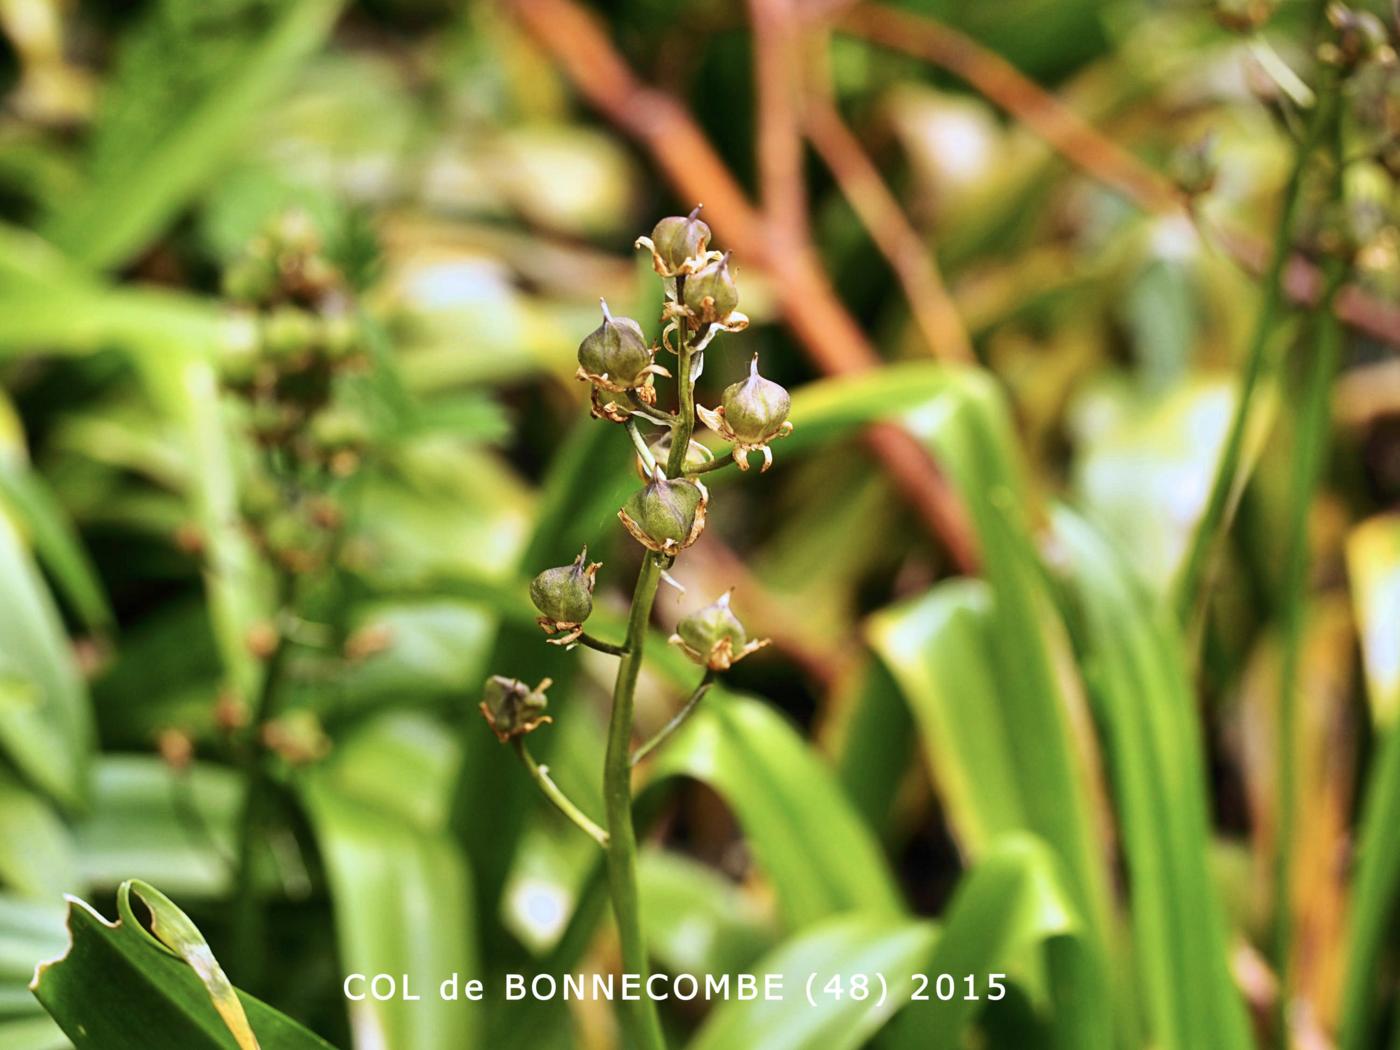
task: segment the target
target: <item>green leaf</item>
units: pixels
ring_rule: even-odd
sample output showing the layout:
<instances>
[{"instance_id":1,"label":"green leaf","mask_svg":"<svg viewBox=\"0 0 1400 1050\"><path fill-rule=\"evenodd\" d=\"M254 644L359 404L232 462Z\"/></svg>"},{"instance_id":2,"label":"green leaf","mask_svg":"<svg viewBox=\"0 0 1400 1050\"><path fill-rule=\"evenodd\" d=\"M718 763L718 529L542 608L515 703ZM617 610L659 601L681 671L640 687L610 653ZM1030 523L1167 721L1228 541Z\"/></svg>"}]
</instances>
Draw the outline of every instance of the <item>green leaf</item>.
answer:
<instances>
[{"instance_id":1,"label":"green leaf","mask_svg":"<svg viewBox=\"0 0 1400 1050\"><path fill-rule=\"evenodd\" d=\"M891 419L932 402L956 387L969 370L932 362L920 361L894 364L857 375L822 379L803 385L793 393L790 417L794 422L793 434L775 445L775 456L828 443L872 422Z\"/></svg>"},{"instance_id":2,"label":"green leaf","mask_svg":"<svg viewBox=\"0 0 1400 1050\"><path fill-rule=\"evenodd\" d=\"M78 807L86 801L88 765L94 744L94 731L88 695L53 601L10 521L0 514L0 622L0 675L7 684L0 698L0 746L25 778L65 807Z\"/></svg>"},{"instance_id":3,"label":"green leaf","mask_svg":"<svg viewBox=\"0 0 1400 1050\"><path fill-rule=\"evenodd\" d=\"M352 1001L348 1004L356 1045L393 1047L397 1050L465 1050L478 1044L480 1013L469 1003L441 999L437 984L454 971L466 979L478 974L470 871L447 827L448 796L459 759L447 733L426 719L402 714L382 717L337 746L333 759L302 777L300 791L327 866L343 972L406 974L421 1001Z\"/></svg>"},{"instance_id":4,"label":"green leaf","mask_svg":"<svg viewBox=\"0 0 1400 1050\"><path fill-rule=\"evenodd\" d=\"M1392 726L1381 739L1363 799L1351 904L1346 923L1342 1023L1339 1045L1343 1050L1359 1050L1378 1045L1377 1020L1380 1010L1382 955L1392 936L1400 897L1400 843L1394 831L1400 824L1400 733Z\"/></svg>"},{"instance_id":5,"label":"green leaf","mask_svg":"<svg viewBox=\"0 0 1400 1050\"><path fill-rule=\"evenodd\" d=\"M141 927L131 912L128 883L119 896L120 921L111 924L81 900L69 897L68 923L70 942L65 954L38 967L30 988L79 1050L200 1050L207 1047L222 1050L331 1050L330 1045L284 1015L252 997L220 986L218 994L233 1017L235 1001L256 1041L245 1034L240 1043L221 1016L201 975L166 945ZM188 954L198 955L203 938L173 905L153 895L161 928ZM212 962L212 954L202 960L207 973Z\"/></svg>"},{"instance_id":6,"label":"green leaf","mask_svg":"<svg viewBox=\"0 0 1400 1050\"><path fill-rule=\"evenodd\" d=\"M239 44L237 53L226 54L216 74L187 85L154 109L140 111L135 129L110 136L122 150L99 160L92 182L51 215L44 231L57 245L88 266L100 269L118 267L142 248L222 165L231 147L304 60L320 46L341 9L340 0L300 0L275 6L276 15L261 33ZM208 49L168 52L160 40L149 40L148 53L132 62L135 77L157 75L162 70L183 71L181 64L195 61ZM158 10L144 29L159 31L168 15ZM141 148L130 148L122 139L131 139L133 131L146 139Z\"/></svg>"},{"instance_id":7,"label":"green leaf","mask_svg":"<svg viewBox=\"0 0 1400 1050\"><path fill-rule=\"evenodd\" d=\"M1372 714L1379 728L1362 799L1350 909L1346 921L1340 1044L1341 1050L1361 1050L1382 1044L1379 1029L1384 951L1392 941L1400 899L1400 841L1395 833L1400 824L1400 738L1395 719L1400 707L1400 676L1393 670L1397 651L1394 610L1400 598L1400 519L1384 515L1362 522L1349 539L1347 552Z\"/></svg>"},{"instance_id":8,"label":"green leaf","mask_svg":"<svg viewBox=\"0 0 1400 1050\"><path fill-rule=\"evenodd\" d=\"M1110 1045L1107 1034L1108 997L1103 986L1079 982L1086 956L1096 951L1061 874L1062 863L1040 839L1022 833L1007 834L994 843L960 884L947 910L936 946L920 969L930 977L926 1001L915 1002L897 1020L892 1045L927 1050L963 1047L966 1028L981 1009L997 1009L988 998L987 975L1019 972L1019 979L1035 987L1048 978L1057 1046L1079 1049ZM939 974L953 975L956 982L955 994L944 1002L935 983ZM977 979L977 1000L967 999L965 981L970 974Z\"/></svg>"},{"instance_id":9,"label":"green leaf","mask_svg":"<svg viewBox=\"0 0 1400 1050\"><path fill-rule=\"evenodd\" d=\"M858 910L881 915L899 915L905 908L877 841L852 808L832 774L788 722L763 703L712 689L689 721L660 751L651 784L677 775L699 779L716 791L736 814L758 864L773 882L786 927L793 931L835 913Z\"/></svg>"},{"instance_id":10,"label":"green leaf","mask_svg":"<svg viewBox=\"0 0 1400 1050\"><path fill-rule=\"evenodd\" d=\"M0 1045L9 1050L65 1050L72 1045L27 988L37 961L61 953L66 942L63 925L65 908L55 899L53 903L0 894Z\"/></svg>"},{"instance_id":11,"label":"green leaf","mask_svg":"<svg viewBox=\"0 0 1400 1050\"><path fill-rule=\"evenodd\" d=\"M1201 727L1196 714L1183 643L1169 610L1154 601L1120 556L1087 524L1063 509L1054 515L1054 532L1065 555L1070 589L1083 621L1084 660L1112 774L1111 781L1126 851L1134 949L1154 1046L1167 1047L1252 1047L1248 1018L1230 972L1222 905L1209 873L1209 812Z\"/></svg>"},{"instance_id":12,"label":"green leaf","mask_svg":"<svg viewBox=\"0 0 1400 1050\"><path fill-rule=\"evenodd\" d=\"M100 633L110 632L114 619L101 583L70 521L44 478L29 467L0 456L0 498L6 502L30 535L36 552L77 614L89 630Z\"/></svg>"},{"instance_id":13,"label":"green leaf","mask_svg":"<svg viewBox=\"0 0 1400 1050\"><path fill-rule=\"evenodd\" d=\"M140 877L188 897L217 898L229 892L236 823L242 804L243 782L233 770L198 762L178 773L156 757L147 755L106 755L99 760L95 769L92 811L74 826L73 832L80 871L84 882L99 887L115 887L127 877Z\"/></svg>"},{"instance_id":14,"label":"green leaf","mask_svg":"<svg viewBox=\"0 0 1400 1050\"><path fill-rule=\"evenodd\" d=\"M644 930L652 955L673 972L725 974L740 973L774 945L776 934L772 920L754 898L715 869L677 853L654 848L642 850L638 859L638 889Z\"/></svg>"},{"instance_id":15,"label":"green leaf","mask_svg":"<svg viewBox=\"0 0 1400 1050\"><path fill-rule=\"evenodd\" d=\"M831 703L841 719L837 736L837 774L848 797L866 822L888 839L899 789L915 752L916 732L909 705L904 702L899 686L881 661L867 657L859 668L839 682Z\"/></svg>"},{"instance_id":16,"label":"green leaf","mask_svg":"<svg viewBox=\"0 0 1400 1050\"><path fill-rule=\"evenodd\" d=\"M990 666L1010 748L1010 759L1028 829L1042 837L1062 857L1079 910L1102 944L1107 942L1110 898L1104 860L1095 835L1096 817L1092 801L1094 771L1082 752L1087 741L1077 739L1073 714L1079 699L1066 689L1061 677L1067 641L1046 589L1042 568L1030 532L1025 479L1005 401L992 379L981 373L962 373L948 395L906 417L906 424L931 443L940 462L950 474L970 514L980 544L983 572L990 591L990 627L995 650Z\"/></svg>"},{"instance_id":17,"label":"green leaf","mask_svg":"<svg viewBox=\"0 0 1400 1050\"><path fill-rule=\"evenodd\" d=\"M936 938L934 927L927 922L864 914L839 917L811 926L754 964L753 973L783 975L783 995L777 1000L728 1001L716 1007L690 1046L690 1050L728 1050L739 1047L760 1047L764 1050L838 1050L861 1047L909 997L913 974L919 972ZM850 994L853 979L863 975L870 983L871 994L863 998ZM831 980L840 981L840 998L822 992ZM809 974L817 975L811 986L816 1005L809 1004L806 991ZM885 975L889 992L882 996L875 974Z\"/></svg>"},{"instance_id":18,"label":"green leaf","mask_svg":"<svg viewBox=\"0 0 1400 1050\"><path fill-rule=\"evenodd\" d=\"M81 889L71 836L59 816L47 802L16 782L0 767L0 882L16 892L32 898L53 898L59 893Z\"/></svg>"},{"instance_id":19,"label":"green leaf","mask_svg":"<svg viewBox=\"0 0 1400 1050\"><path fill-rule=\"evenodd\" d=\"M1400 515L1377 515L1362 522L1351 531L1346 544L1347 569L1361 644L1368 699L1373 721L1379 728L1393 727L1400 718L1400 640L1394 627L1400 620Z\"/></svg>"},{"instance_id":20,"label":"green leaf","mask_svg":"<svg viewBox=\"0 0 1400 1050\"><path fill-rule=\"evenodd\" d=\"M1008 715L999 696L994 670L996 641L989 588L980 580L956 579L937 584L921 597L878 613L869 620L866 634L902 690L918 726L918 739L954 835L971 857L976 858L1003 832L1029 827L1017 778Z\"/></svg>"},{"instance_id":21,"label":"green leaf","mask_svg":"<svg viewBox=\"0 0 1400 1050\"><path fill-rule=\"evenodd\" d=\"M190 966L203 984L216 1011L232 1035L240 1050L257 1050L258 1044L240 1000L205 939L193 922L172 901L149 884L130 879L118 889L118 908L123 923L133 929L142 928L131 909L130 895L134 893L150 912L150 930L158 942Z\"/></svg>"}]
</instances>

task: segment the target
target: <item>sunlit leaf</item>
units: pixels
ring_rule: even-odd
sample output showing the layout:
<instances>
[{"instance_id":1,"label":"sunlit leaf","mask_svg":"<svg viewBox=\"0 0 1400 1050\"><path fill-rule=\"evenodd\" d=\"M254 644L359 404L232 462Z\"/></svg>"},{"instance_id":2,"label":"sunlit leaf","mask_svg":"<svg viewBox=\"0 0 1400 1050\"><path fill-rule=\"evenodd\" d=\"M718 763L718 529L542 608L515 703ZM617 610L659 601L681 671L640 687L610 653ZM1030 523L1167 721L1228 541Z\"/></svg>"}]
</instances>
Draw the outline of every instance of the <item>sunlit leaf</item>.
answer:
<instances>
[{"instance_id":1,"label":"sunlit leaf","mask_svg":"<svg viewBox=\"0 0 1400 1050\"><path fill-rule=\"evenodd\" d=\"M1362 638L1362 653L1367 683L1367 694L1373 719L1379 727L1392 727L1400 713L1400 638L1395 628L1400 621L1400 517L1387 515L1370 518L1355 527L1348 537L1346 551L1355 615Z\"/></svg>"}]
</instances>

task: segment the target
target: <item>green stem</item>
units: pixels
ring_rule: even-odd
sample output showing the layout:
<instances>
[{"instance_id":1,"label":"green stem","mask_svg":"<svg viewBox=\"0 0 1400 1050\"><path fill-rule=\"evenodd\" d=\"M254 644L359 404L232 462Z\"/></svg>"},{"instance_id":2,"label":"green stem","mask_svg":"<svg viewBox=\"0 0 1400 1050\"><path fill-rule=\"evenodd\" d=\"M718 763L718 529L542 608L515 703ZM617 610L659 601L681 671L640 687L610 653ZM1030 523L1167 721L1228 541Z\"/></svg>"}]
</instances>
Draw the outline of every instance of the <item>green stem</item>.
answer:
<instances>
[{"instance_id":1,"label":"green stem","mask_svg":"<svg viewBox=\"0 0 1400 1050\"><path fill-rule=\"evenodd\" d=\"M609 834L596 824L571 801L550 777L548 767L538 764L529 751L522 736L513 738L515 750L532 778L552 804L568 819L597 842L600 847L607 849Z\"/></svg>"},{"instance_id":2,"label":"green stem","mask_svg":"<svg viewBox=\"0 0 1400 1050\"><path fill-rule=\"evenodd\" d=\"M1336 103L1336 72L1328 67L1318 91L1316 105L1303 139L1298 143L1292 169L1284 189L1270 260L1263 278L1263 296L1247 352L1238 398L1203 516L1195 533L1174 595L1178 618L1185 624L1195 623L1190 635L1198 637L1209 593L1207 576L1229 522L1232 496L1236 493L1243 445L1253 395L1263 371L1267 348L1283 307L1283 277L1292 246L1292 236L1299 213L1303 178L1309 161L1331 121Z\"/></svg>"},{"instance_id":3,"label":"green stem","mask_svg":"<svg viewBox=\"0 0 1400 1050\"><path fill-rule=\"evenodd\" d=\"M612 644L593 637L585 633L578 638L578 642L587 647L610 655L621 656L627 651L625 647Z\"/></svg>"},{"instance_id":4,"label":"green stem","mask_svg":"<svg viewBox=\"0 0 1400 1050\"><path fill-rule=\"evenodd\" d=\"M608 833L607 857L610 891L620 942L623 973L638 974L644 982L649 972L645 942L642 936L636 880L636 844L632 816L630 753L635 691L642 660L645 638L660 579L661 565L660 555L648 551L641 564L629 614L624 652L620 661L614 689L604 770L604 792ZM663 1050L665 1045L655 1001L646 996L626 1004L634 1041L646 1050Z\"/></svg>"},{"instance_id":5,"label":"green stem","mask_svg":"<svg viewBox=\"0 0 1400 1050\"><path fill-rule=\"evenodd\" d=\"M240 821L234 889L232 960L241 985L256 988L261 972L264 918L257 890L253 859L257 838L265 819L273 786L262 756L260 737L262 727L273 715L290 647L282 621L294 598L295 582L291 575L284 573L278 579L278 598L274 613L274 622L277 626L275 646L267 661L259 693L253 708L243 759L245 789Z\"/></svg>"},{"instance_id":6,"label":"green stem","mask_svg":"<svg viewBox=\"0 0 1400 1050\"><path fill-rule=\"evenodd\" d=\"M646 978L649 972L646 948L642 933L636 882L636 839L632 821L631 752L635 690L643 658L645 639L663 568L662 556L649 550L642 560L633 596L614 689L603 778L608 835L607 862L610 892L621 950L623 972ZM693 381L691 371L693 354L684 320L678 330L677 412L672 425L672 441L666 469L667 477L680 477L694 425ZM655 1002L646 996L632 1003L626 1014L634 1041L645 1050L664 1050L665 1043ZM677 278L676 301L683 300L684 276Z\"/></svg>"},{"instance_id":7,"label":"green stem","mask_svg":"<svg viewBox=\"0 0 1400 1050\"><path fill-rule=\"evenodd\" d=\"M665 473L670 478L681 477L694 429L695 418L692 368L693 356L686 319L682 318L677 330L678 352L677 387L678 411L672 426L671 446ZM682 301L685 277L677 277L676 302Z\"/></svg>"},{"instance_id":8,"label":"green stem","mask_svg":"<svg viewBox=\"0 0 1400 1050\"><path fill-rule=\"evenodd\" d=\"M639 747L632 756L631 762L634 767L673 734L688 718L693 712L698 704L714 683L717 674L712 670L707 670L701 681L685 704L675 716L652 737Z\"/></svg>"},{"instance_id":9,"label":"green stem","mask_svg":"<svg viewBox=\"0 0 1400 1050\"><path fill-rule=\"evenodd\" d=\"M1277 828L1274 864L1274 956L1285 1025L1288 998L1292 929L1291 899L1295 817L1297 806L1297 700L1307 602L1308 550L1308 519L1329 445L1331 393L1341 351L1341 323L1334 310L1334 302L1348 272L1345 261L1337 257L1326 264L1326 289L1318 308L1316 346L1302 382L1290 484L1281 603L1282 613L1282 659L1280 667L1277 752L1278 772ZM1333 199L1339 199L1342 192L1340 121L1333 128L1337 134Z\"/></svg>"},{"instance_id":10,"label":"green stem","mask_svg":"<svg viewBox=\"0 0 1400 1050\"><path fill-rule=\"evenodd\" d=\"M725 468L737 464L727 449L722 456L717 454L716 458L698 466L686 469L685 476L694 476Z\"/></svg>"},{"instance_id":11,"label":"green stem","mask_svg":"<svg viewBox=\"0 0 1400 1050\"><path fill-rule=\"evenodd\" d=\"M654 472L657 465L650 449L640 433L634 419L629 418L626 424L626 428L644 465L646 474L649 478Z\"/></svg>"}]
</instances>

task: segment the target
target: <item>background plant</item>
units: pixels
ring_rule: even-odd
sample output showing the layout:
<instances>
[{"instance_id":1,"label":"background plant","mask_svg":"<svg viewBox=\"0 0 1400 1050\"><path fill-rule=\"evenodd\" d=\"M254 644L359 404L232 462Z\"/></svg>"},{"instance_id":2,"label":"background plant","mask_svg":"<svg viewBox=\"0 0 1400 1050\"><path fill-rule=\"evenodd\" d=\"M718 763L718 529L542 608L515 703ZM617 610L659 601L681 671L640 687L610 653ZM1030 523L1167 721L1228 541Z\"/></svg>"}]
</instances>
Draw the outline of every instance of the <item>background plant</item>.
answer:
<instances>
[{"instance_id":1,"label":"background plant","mask_svg":"<svg viewBox=\"0 0 1400 1050\"><path fill-rule=\"evenodd\" d=\"M143 1002L144 1041L237 1038L189 962L206 942L233 982L268 1000L243 1011L264 1044L420 1047L590 1042L617 1031L610 1011L559 1004L345 1004L338 978L353 970L475 974L619 967L605 859L480 722L481 680L494 672L550 686L552 724L530 738L532 770L590 820L610 812L600 776L619 656L543 645L528 582L542 568L600 563L587 632L607 645L629 636L628 572L659 565L612 521L641 485L625 426L585 421L577 348L605 297L614 316L657 317L667 298L632 236L656 215L694 205L741 270L750 329L711 350L695 399L717 410L759 351L765 376L792 389L791 419L771 471L705 470L714 513L660 590L635 693L635 745L685 710L703 673L668 637L683 618L732 586L748 637L773 643L730 669L635 771L639 928L654 969L1009 973L1006 1003L920 1003L893 1015L866 1002L659 1011L667 1044L817 1046L983 1039L992 1045L1268 1045L1331 1038L1348 1047L1384 1045L1394 1029L1394 654L1395 26L1385 6L1002 4L971 10L779 2L587 11L566 0L451 9L430 2L152 3L3 5L5 114L0 121L0 333L7 420L0 469L0 672L0 1032L6 1047L67 1043L24 983L62 945L60 887L125 920L116 933L75 910L84 943L123 966L122 1003ZM292 456L261 440L255 363L277 343L297 354L323 341L346 349ZM252 296L237 275L288 220L335 276L331 300ZM325 498L339 514L276 526L266 514ZM305 450L300 499L259 497ZM56 978L39 999L73 1026ZM336 476L332 448L355 452L352 476ZM85 1027L128 1014L98 1002ZM595 404L647 408L604 388ZM672 380L655 377L663 428Z\"/></svg>"}]
</instances>

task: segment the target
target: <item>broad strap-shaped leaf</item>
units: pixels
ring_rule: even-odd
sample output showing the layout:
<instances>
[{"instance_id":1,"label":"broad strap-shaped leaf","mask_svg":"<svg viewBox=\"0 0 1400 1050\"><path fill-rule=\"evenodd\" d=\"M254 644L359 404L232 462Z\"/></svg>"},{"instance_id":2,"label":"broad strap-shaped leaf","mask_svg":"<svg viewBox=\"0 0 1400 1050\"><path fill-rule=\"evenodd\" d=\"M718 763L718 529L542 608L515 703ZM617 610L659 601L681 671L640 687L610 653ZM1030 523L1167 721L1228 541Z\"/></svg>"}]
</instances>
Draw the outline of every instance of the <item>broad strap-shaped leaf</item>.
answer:
<instances>
[{"instance_id":1,"label":"broad strap-shaped leaf","mask_svg":"<svg viewBox=\"0 0 1400 1050\"><path fill-rule=\"evenodd\" d=\"M1200 726L1190 685L1183 642L1168 609L1155 603L1128 565L1090 525L1062 509L1054 515L1055 536L1066 557L1070 597L1079 614L1083 660L1112 775L1111 782L1126 851L1137 976L1147 1008L1153 1044L1166 1050L1204 1046L1238 1048L1252 1046L1248 1020L1229 968L1222 905L1209 871L1209 813Z\"/></svg>"},{"instance_id":2,"label":"broad strap-shaped leaf","mask_svg":"<svg viewBox=\"0 0 1400 1050\"><path fill-rule=\"evenodd\" d=\"M14 513L29 536L38 556L52 576L64 597L89 631L109 632L114 621L102 584L71 522L45 479L16 456L0 455L0 502Z\"/></svg>"},{"instance_id":3,"label":"broad strap-shaped leaf","mask_svg":"<svg viewBox=\"0 0 1400 1050\"><path fill-rule=\"evenodd\" d=\"M1110 909L1106 864L1097 842L1094 800L1096 784L1091 741L1076 730L1084 720L1076 718L1079 699L1062 678L1067 641L1045 586L1043 571L1030 531L1027 485L1004 398L986 374L961 372L948 395L906 417L906 423L931 445L940 463L949 472L972 519L981 550L982 573L990 589L991 671L1006 726L1015 728L1007 737L1028 828L1044 839L1063 859L1068 885L1087 924L1101 944L1107 944Z\"/></svg>"},{"instance_id":4,"label":"broad strap-shaped leaf","mask_svg":"<svg viewBox=\"0 0 1400 1050\"><path fill-rule=\"evenodd\" d=\"M772 920L758 901L715 869L678 853L654 848L644 848L638 857L638 887L644 930L652 954L666 967L675 972L724 974L740 972L773 946L776 931Z\"/></svg>"},{"instance_id":5,"label":"broad strap-shaped leaf","mask_svg":"<svg viewBox=\"0 0 1400 1050\"><path fill-rule=\"evenodd\" d=\"M936 944L919 969L931 979L922 996L897 1018L890 1034L890 1045L901 1050L954 1050L965 1045L967 1028L980 1011L997 1009L989 974L1026 984L1033 998L1049 998L1048 1013L1055 1046L1080 1050L1110 1046L1108 989L1085 978L1094 972L1089 960L1096 950L1063 879L1063 863L1041 840L1023 833L1010 833L990 845L977 865L964 877L946 911ZM954 978L952 994L945 999L937 981L944 973ZM969 976L977 999L967 997Z\"/></svg>"},{"instance_id":6,"label":"broad strap-shaped leaf","mask_svg":"<svg viewBox=\"0 0 1400 1050\"><path fill-rule=\"evenodd\" d=\"M243 1007L232 985L203 936L195 925L172 901L149 884L131 879L118 889L118 909L122 922L134 929L141 926L131 907L130 897L133 893L149 910L151 931L158 942L190 966L203 984L216 1011L234 1038L240 1050L258 1050L258 1042L252 1031Z\"/></svg>"},{"instance_id":7,"label":"broad strap-shaped leaf","mask_svg":"<svg viewBox=\"0 0 1400 1050\"><path fill-rule=\"evenodd\" d=\"M782 975L782 996L777 999L731 1000L716 1006L690 1046L690 1050L729 1050L745 1046L767 1050L842 1050L859 1047L908 1001L915 973L921 972L937 936L932 922L862 914L834 918L811 926L757 962L752 970L757 975ZM875 975L884 975L888 986L884 995ZM810 987L815 1005L807 999L810 974L817 974Z\"/></svg>"},{"instance_id":8,"label":"broad strap-shaped leaf","mask_svg":"<svg viewBox=\"0 0 1400 1050\"><path fill-rule=\"evenodd\" d=\"M89 763L95 736L88 695L51 596L9 519L0 513L0 630L0 748L25 778L61 804L75 808L86 801Z\"/></svg>"},{"instance_id":9,"label":"broad strap-shaped leaf","mask_svg":"<svg viewBox=\"0 0 1400 1050\"><path fill-rule=\"evenodd\" d=\"M145 886L138 895L151 904L153 919L170 944L158 939L140 925L130 906L131 883L119 890L120 920L112 924L79 899L69 897L68 923L70 942L64 955L37 966L30 988L79 1050L240 1050L331 1050L330 1045L280 1012L216 979L217 966L194 925L174 905ZM201 961L202 974L176 952ZM215 1006L217 1001L234 1024L233 1028Z\"/></svg>"},{"instance_id":10,"label":"broad strap-shaped leaf","mask_svg":"<svg viewBox=\"0 0 1400 1050\"><path fill-rule=\"evenodd\" d=\"M30 898L54 900L59 893L77 891L81 888L72 836L62 819L50 803L13 779L4 769L0 767L0 882L11 890Z\"/></svg>"},{"instance_id":11,"label":"broad strap-shaped leaf","mask_svg":"<svg viewBox=\"0 0 1400 1050\"><path fill-rule=\"evenodd\" d=\"M243 782L232 769L198 761L178 772L154 755L105 755L97 761L94 778L94 802L91 811L72 827L77 861L83 883L100 888L114 888L128 877L137 877L162 886L181 897L211 899L226 895L231 887L227 857L235 853L237 820L242 806Z\"/></svg>"},{"instance_id":12,"label":"broad strap-shaped leaf","mask_svg":"<svg viewBox=\"0 0 1400 1050\"><path fill-rule=\"evenodd\" d=\"M999 699L994 672L996 646L989 588L981 580L955 579L939 583L922 596L878 613L868 621L867 633L872 645L898 683L915 718L919 742L955 838L970 856L979 858L990 842L1006 831L1029 828L1015 769L1007 713Z\"/></svg>"},{"instance_id":13,"label":"broad strap-shaped leaf","mask_svg":"<svg viewBox=\"0 0 1400 1050\"><path fill-rule=\"evenodd\" d=\"M903 903L876 839L851 807L834 776L787 721L762 702L711 690L687 724L661 749L652 783L674 776L692 776L714 789L735 813L760 867L774 883L785 924L792 931L842 911L862 911L879 915L897 915L903 912Z\"/></svg>"},{"instance_id":14,"label":"broad strap-shaped leaf","mask_svg":"<svg viewBox=\"0 0 1400 1050\"><path fill-rule=\"evenodd\" d=\"M446 824L447 801L458 757L449 734L425 718L404 714L379 718L339 745L331 760L301 778L300 791L327 866L343 972L406 974L419 1001L350 1001L348 1005L355 1046L361 1050L468 1050L478 1044L484 1004L440 999L438 984L454 971L466 979L479 974L470 871Z\"/></svg>"},{"instance_id":15,"label":"broad strap-shaped leaf","mask_svg":"<svg viewBox=\"0 0 1400 1050\"><path fill-rule=\"evenodd\" d=\"M64 932L65 907L58 901L42 901L0 894L0 1045L7 1050L67 1050L72 1044L27 988L36 960L53 957L62 951L67 939Z\"/></svg>"}]
</instances>

